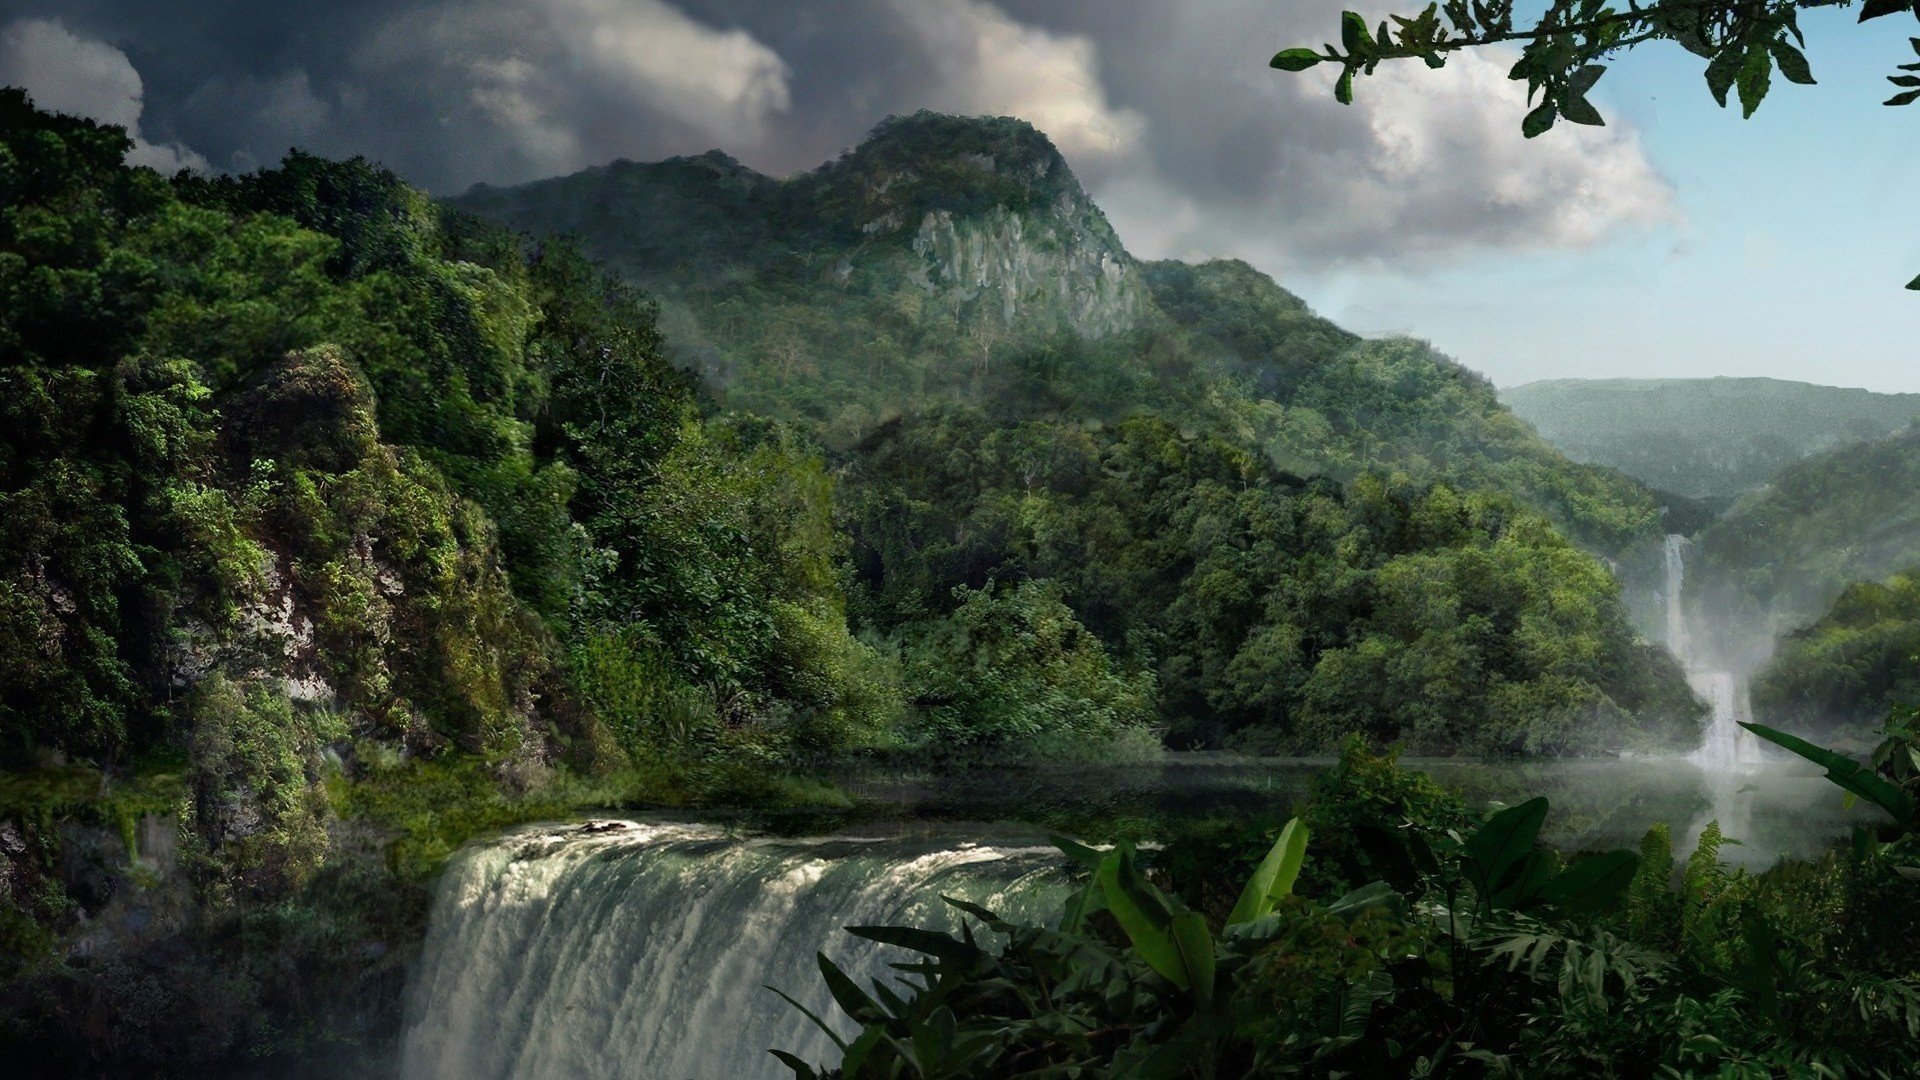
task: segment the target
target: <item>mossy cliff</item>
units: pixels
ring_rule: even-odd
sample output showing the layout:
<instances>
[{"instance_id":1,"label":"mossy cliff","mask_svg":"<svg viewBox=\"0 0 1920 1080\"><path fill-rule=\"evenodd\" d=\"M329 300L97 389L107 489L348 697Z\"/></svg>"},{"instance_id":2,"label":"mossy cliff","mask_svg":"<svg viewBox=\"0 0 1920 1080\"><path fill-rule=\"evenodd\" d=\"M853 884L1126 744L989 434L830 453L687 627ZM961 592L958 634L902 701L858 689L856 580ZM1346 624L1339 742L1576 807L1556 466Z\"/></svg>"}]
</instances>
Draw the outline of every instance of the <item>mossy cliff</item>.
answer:
<instances>
[{"instance_id":1,"label":"mossy cliff","mask_svg":"<svg viewBox=\"0 0 1920 1080\"><path fill-rule=\"evenodd\" d=\"M685 379L662 361L649 307L565 248L537 245L453 216L378 168L294 155L280 168L237 179L167 178L123 165L124 132L38 111L17 91L0 92L0 656L0 1040L34 1071L153 1075L360 1043L392 1033L406 957L424 916L424 881L455 844L506 824L605 804L684 803L737 782L742 765L843 747L886 710L866 652L845 630L822 466L777 426L706 415Z\"/></svg>"}]
</instances>

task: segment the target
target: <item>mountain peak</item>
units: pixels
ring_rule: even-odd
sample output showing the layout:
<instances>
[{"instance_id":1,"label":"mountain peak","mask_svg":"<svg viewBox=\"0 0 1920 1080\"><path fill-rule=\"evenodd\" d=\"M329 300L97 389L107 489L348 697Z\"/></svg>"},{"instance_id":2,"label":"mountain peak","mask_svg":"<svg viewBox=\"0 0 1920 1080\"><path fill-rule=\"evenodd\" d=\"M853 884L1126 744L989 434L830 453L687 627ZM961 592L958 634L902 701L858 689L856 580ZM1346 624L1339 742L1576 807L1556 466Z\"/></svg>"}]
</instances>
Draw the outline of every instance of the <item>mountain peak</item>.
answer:
<instances>
[{"instance_id":1,"label":"mountain peak","mask_svg":"<svg viewBox=\"0 0 1920 1080\"><path fill-rule=\"evenodd\" d=\"M838 202L853 194L858 201L911 214L932 210L971 214L997 207L1020 213L1060 202L1077 207L1089 203L1086 194L1050 138L1026 121L1010 117L963 117L922 110L911 115L886 117L858 147L817 169L803 181Z\"/></svg>"},{"instance_id":2,"label":"mountain peak","mask_svg":"<svg viewBox=\"0 0 1920 1080\"><path fill-rule=\"evenodd\" d=\"M963 117L923 111L883 120L858 147L810 172L772 180L719 150L645 165L626 161L512 189L477 189L452 202L463 209L538 233L570 232L585 238L589 250L634 282L666 295L687 288L723 288L749 278L795 282L829 281L842 288L886 292L905 286L925 300L920 319L937 323L996 321L1002 331L1071 331L1097 338L1135 328L1152 317L1152 300L1136 263L1048 137L1025 121L1007 117Z\"/></svg>"}]
</instances>

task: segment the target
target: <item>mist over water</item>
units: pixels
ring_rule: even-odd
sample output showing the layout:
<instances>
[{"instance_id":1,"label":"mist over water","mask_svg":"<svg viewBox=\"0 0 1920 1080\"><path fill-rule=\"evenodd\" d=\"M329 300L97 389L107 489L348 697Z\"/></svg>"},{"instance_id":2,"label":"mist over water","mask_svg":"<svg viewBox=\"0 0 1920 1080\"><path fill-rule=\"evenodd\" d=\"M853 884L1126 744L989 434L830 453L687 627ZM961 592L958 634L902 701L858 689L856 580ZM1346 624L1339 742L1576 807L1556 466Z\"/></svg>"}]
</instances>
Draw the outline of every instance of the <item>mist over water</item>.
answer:
<instances>
[{"instance_id":1,"label":"mist over water","mask_svg":"<svg viewBox=\"0 0 1920 1080\"><path fill-rule=\"evenodd\" d=\"M1669 649L1682 665L1691 688L1711 709L1701 745L1687 758L1700 769L1708 804L1675 839L1681 851L1692 849L1709 823L1718 822L1722 835L1747 845L1753 831L1755 796L1765 784L1777 784L1787 776L1805 773L1803 765L1766 761L1758 751L1755 737L1739 725L1752 717L1746 681L1733 671L1704 665L1685 606L1685 562L1689 541L1681 535L1668 535L1665 544L1665 598ZM1730 861L1763 865L1773 860L1763 853L1739 853L1729 852Z\"/></svg>"}]
</instances>

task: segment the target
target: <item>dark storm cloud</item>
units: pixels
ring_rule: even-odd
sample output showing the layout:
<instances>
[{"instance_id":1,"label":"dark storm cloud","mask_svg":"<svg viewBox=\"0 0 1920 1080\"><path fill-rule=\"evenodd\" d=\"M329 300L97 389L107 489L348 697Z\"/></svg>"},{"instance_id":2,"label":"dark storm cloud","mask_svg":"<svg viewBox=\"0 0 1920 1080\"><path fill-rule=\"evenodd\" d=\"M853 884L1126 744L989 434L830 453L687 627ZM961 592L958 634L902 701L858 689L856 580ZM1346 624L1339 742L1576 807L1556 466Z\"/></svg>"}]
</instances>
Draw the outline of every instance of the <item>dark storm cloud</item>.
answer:
<instances>
[{"instance_id":1,"label":"dark storm cloud","mask_svg":"<svg viewBox=\"0 0 1920 1080\"><path fill-rule=\"evenodd\" d=\"M919 109L1022 115L1050 133L1113 216L1124 237L1144 254L1239 254L1278 270L1374 259L1402 265L1486 248L1585 245L1623 224L1658 222L1670 213L1670 194L1627 130L1562 130L1524 147L1517 132L1520 98L1494 60L1459 59L1443 73L1388 71L1363 87L1360 105L1336 106L1321 75L1279 76L1264 65L1276 45L1325 36L1340 6L1331 0L1209 0L1170 5L1083 0L451 0L403 2L153 4L150 0L29 0L9 25L55 23L97 67L116 49L137 72L135 116L154 154L197 152L218 168L252 168L297 144L328 155L368 154L438 192L557 174L618 157L646 159L720 146L775 174L809 167L851 145L882 116Z\"/></svg>"}]
</instances>

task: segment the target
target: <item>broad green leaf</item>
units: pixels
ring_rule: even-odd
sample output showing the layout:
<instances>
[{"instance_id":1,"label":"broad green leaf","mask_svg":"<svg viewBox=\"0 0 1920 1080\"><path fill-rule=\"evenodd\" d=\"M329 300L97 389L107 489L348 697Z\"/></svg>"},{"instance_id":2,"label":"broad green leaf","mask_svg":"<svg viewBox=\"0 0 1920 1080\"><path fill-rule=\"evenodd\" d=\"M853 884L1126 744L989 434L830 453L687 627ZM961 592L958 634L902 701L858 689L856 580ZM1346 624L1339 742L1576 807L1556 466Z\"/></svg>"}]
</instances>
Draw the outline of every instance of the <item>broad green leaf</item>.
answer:
<instances>
[{"instance_id":1,"label":"broad green leaf","mask_svg":"<svg viewBox=\"0 0 1920 1080\"><path fill-rule=\"evenodd\" d=\"M1743 55L1739 50L1733 47L1725 47L1715 54L1705 70L1705 77L1709 88L1717 103L1723 107L1727 104L1727 95L1740 73Z\"/></svg>"},{"instance_id":2,"label":"broad green leaf","mask_svg":"<svg viewBox=\"0 0 1920 1080\"><path fill-rule=\"evenodd\" d=\"M1346 68L1336 82L1335 93L1336 100L1342 104L1351 104L1353 100L1353 68Z\"/></svg>"},{"instance_id":3,"label":"broad green leaf","mask_svg":"<svg viewBox=\"0 0 1920 1080\"><path fill-rule=\"evenodd\" d=\"M952 1049L957 1024L953 1012L944 1005L932 1011L924 1023L915 1026L911 1035L917 1060L926 1072L936 1075L944 1071Z\"/></svg>"},{"instance_id":4,"label":"broad green leaf","mask_svg":"<svg viewBox=\"0 0 1920 1080\"><path fill-rule=\"evenodd\" d=\"M1357 13L1350 11L1342 12L1342 42L1348 53L1364 57L1370 53L1373 41L1364 19Z\"/></svg>"},{"instance_id":5,"label":"broad green leaf","mask_svg":"<svg viewBox=\"0 0 1920 1080\"><path fill-rule=\"evenodd\" d=\"M1186 985L1201 1004L1211 1002L1215 979L1215 950L1213 938L1203 916L1190 910L1177 913L1171 921L1172 938L1179 952L1186 976Z\"/></svg>"},{"instance_id":6,"label":"broad green leaf","mask_svg":"<svg viewBox=\"0 0 1920 1080\"><path fill-rule=\"evenodd\" d=\"M1397 913L1405 909L1405 898L1384 882L1376 881L1351 891L1328 905L1327 910L1330 914L1343 918L1356 915L1373 908L1384 908Z\"/></svg>"},{"instance_id":7,"label":"broad green leaf","mask_svg":"<svg viewBox=\"0 0 1920 1080\"><path fill-rule=\"evenodd\" d=\"M1913 7L1913 0L1866 0L1862 7L1858 22L1862 22L1907 10Z\"/></svg>"},{"instance_id":8,"label":"broad green leaf","mask_svg":"<svg viewBox=\"0 0 1920 1080\"><path fill-rule=\"evenodd\" d=\"M1737 78L1737 86L1743 109L1743 118L1750 118L1768 93L1772 68L1772 58L1766 50L1756 48L1747 53Z\"/></svg>"},{"instance_id":9,"label":"broad green leaf","mask_svg":"<svg viewBox=\"0 0 1920 1080\"><path fill-rule=\"evenodd\" d=\"M1602 910L1612 904L1630 885L1638 869L1640 860L1638 854L1627 850L1618 850L1581 860L1557 875L1540 890L1540 899L1563 908L1588 911Z\"/></svg>"},{"instance_id":10,"label":"broad green leaf","mask_svg":"<svg viewBox=\"0 0 1920 1080\"><path fill-rule=\"evenodd\" d=\"M1469 874L1483 897L1489 899L1516 868L1532 854L1540 830L1548 812L1549 803L1545 797L1537 797L1495 814L1464 843L1463 852Z\"/></svg>"},{"instance_id":11,"label":"broad green leaf","mask_svg":"<svg viewBox=\"0 0 1920 1080\"><path fill-rule=\"evenodd\" d=\"M914 927L892 926L847 926L844 930L855 936L885 944L894 945L946 959L971 963L984 955L978 948L945 934Z\"/></svg>"},{"instance_id":12,"label":"broad green leaf","mask_svg":"<svg viewBox=\"0 0 1920 1080\"><path fill-rule=\"evenodd\" d=\"M1273 845L1247 883L1238 901L1225 922L1229 926L1259 918L1270 912L1279 898L1290 894L1304 861L1308 832L1303 822L1295 818L1288 821Z\"/></svg>"},{"instance_id":13,"label":"broad green leaf","mask_svg":"<svg viewBox=\"0 0 1920 1080\"><path fill-rule=\"evenodd\" d=\"M1568 79L1569 96L1575 98L1584 98L1607 69L1604 65L1585 65L1571 74Z\"/></svg>"},{"instance_id":14,"label":"broad green leaf","mask_svg":"<svg viewBox=\"0 0 1920 1080\"><path fill-rule=\"evenodd\" d=\"M1051 834L1048 841L1075 862L1089 870L1096 870L1106 853L1083 844L1070 838Z\"/></svg>"},{"instance_id":15,"label":"broad green leaf","mask_svg":"<svg viewBox=\"0 0 1920 1080\"><path fill-rule=\"evenodd\" d=\"M1589 126L1605 126L1604 118L1592 104L1584 97L1570 97L1560 104L1560 114L1571 122Z\"/></svg>"},{"instance_id":16,"label":"broad green leaf","mask_svg":"<svg viewBox=\"0 0 1920 1080\"><path fill-rule=\"evenodd\" d=\"M1073 934L1083 931L1087 918L1104 908L1104 897L1097 880L1089 883L1068 899L1063 908L1059 929L1063 933Z\"/></svg>"},{"instance_id":17,"label":"broad green leaf","mask_svg":"<svg viewBox=\"0 0 1920 1080\"><path fill-rule=\"evenodd\" d=\"M767 1051L790 1068L797 1080L818 1080L819 1075L810 1064L790 1053L774 1049Z\"/></svg>"},{"instance_id":18,"label":"broad green leaf","mask_svg":"<svg viewBox=\"0 0 1920 1080\"><path fill-rule=\"evenodd\" d=\"M1552 127L1558 115L1557 110L1551 101L1544 101L1527 114L1523 121L1522 130L1524 137L1531 139L1543 134Z\"/></svg>"},{"instance_id":19,"label":"broad green leaf","mask_svg":"<svg viewBox=\"0 0 1920 1080\"><path fill-rule=\"evenodd\" d=\"M866 1024L887 1020L887 1013L823 953L818 953L817 958L818 966L831 994L844 1012L857 1023Z\"/></svg>"},{"instance_id":20,"label":"broad green leaf","mask_svg":"<svg viewBox=\"0 0 1920 1080\"><path fill-rule=\"evenodd\" d=\"M1113 913L1137 953L1155 971L1184 989L1189 989L1186 969L1169 929L1171 918L1162 904L1147 891L1152 887L1140 877L1131 860L1131 853L1123 848L1109 853L1096 873L1109 911Z\"/></svg>"},{"instance_id":21,"label":"broad green leaf","mask_svg":"<svg viewBox=\"0 0 1920 1080\"><path fill-rule=\"evenodd\" d=\"M1791 82L1803 85L1814 85L1816 81L1811 73L1810 66L1804 54L1783 39L1770 42L1769 47L1782 75Z\"/></svg>"},{"instance_id":22,"label":"broad green leaf","mask_svg":"<svg viewBox=\"0 0 1920 1080\"><path fill-rule=\"evenodd\" d=\"M1851 758L1837 752L1805 741L1795 736L1755 723L1742 722L1740 726L1767 740L1825 768L1827 778L1844 789L1877 805L1902 825L1912 827L1915 808L1913 799L1897 786Z\"/></svg>"},{"instance_id":23,"label":"broad green leaf","mask_svg":"<svg viewBox=\"0 0 1920 1080\"><path fill-rule=\"evenodd\" d=\"M1292 48L1277 53L1270 62L1270 66L1282 70L1293 72L1303 71L1320 63L1324 59L1321 55L1308 48Z\"/></svg>"},{"instance_id":24,"label":"broad green leaf","mask_svg":"<svg viewBox=\"0 0 1920 1080\"><path fill-rule=\"evenodd\" d=\"M1554 873L1554 859L1544 851L1535 850L1529 852L1505 877L1495 883L1491 901L1492 907L1519 910L1529 905L1537 898Z\"/></svg>"},{"instance_id":25,"label":"broad green leaf","mask_svg":"<svg viewBox=\"0 0 1920 1080\"><path fill-rule=\"evenodd\" d=\"M942 901L955 908L979 920L991 928L998 929L1006 924L996 915L987 909L963 900L948 896L941 895Z\"/></svg>"},{"instance_id":26,"label":"broad green leaf","mask_svg":"<svg viewBox=\"0 0 1920 1080\"><path fill-rule=\"evenodd\" d=\"M886 1028L880 1025L874 1025L867 1028L846 1048L841 1067L841 1076L852 1077L860 1075L860 1071L877 1046L886 1040Z\"/></svg>"}]
</instances>

